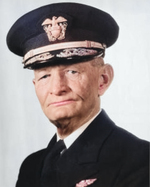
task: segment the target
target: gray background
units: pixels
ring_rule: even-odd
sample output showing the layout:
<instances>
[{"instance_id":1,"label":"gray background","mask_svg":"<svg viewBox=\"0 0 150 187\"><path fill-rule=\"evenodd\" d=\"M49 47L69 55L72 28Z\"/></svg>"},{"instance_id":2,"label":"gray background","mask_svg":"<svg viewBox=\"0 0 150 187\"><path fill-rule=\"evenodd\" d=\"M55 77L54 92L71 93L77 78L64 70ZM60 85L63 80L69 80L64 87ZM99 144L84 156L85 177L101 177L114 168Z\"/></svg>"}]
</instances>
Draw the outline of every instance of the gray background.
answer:
<instances>
[{"instance_id":1,"label":"gray background","mask_svg":"<svg viewBox=\"0 0 150 187\"><path fill-rule=\"evenodd\" d=\"M33 72L29 70L24 70L21 63L22 59L19 57L14 55L7 49L5 40L7 32L13 23L21 16L25 13L33 9L43 5L55 2L62 2L64 1L40 0L1 0L0 3L0 150L0 187L13 187L15 184L20 166L24 158L31 153L40 149L46 146L56 130L53 126L43 114L35 94L32 82L33 76ZM102 98L102 108L104 108L117 125L126 129L142 139L150 140L150 70L150 26L149 22L150 18L150 0L79 0L75 2L85 3L97 7L110 13L117 21L120 27L120 35L117 43L106 51L105 61L114 67L115 75L113 82L109 89Z\"/></svg>"}]
</instances>

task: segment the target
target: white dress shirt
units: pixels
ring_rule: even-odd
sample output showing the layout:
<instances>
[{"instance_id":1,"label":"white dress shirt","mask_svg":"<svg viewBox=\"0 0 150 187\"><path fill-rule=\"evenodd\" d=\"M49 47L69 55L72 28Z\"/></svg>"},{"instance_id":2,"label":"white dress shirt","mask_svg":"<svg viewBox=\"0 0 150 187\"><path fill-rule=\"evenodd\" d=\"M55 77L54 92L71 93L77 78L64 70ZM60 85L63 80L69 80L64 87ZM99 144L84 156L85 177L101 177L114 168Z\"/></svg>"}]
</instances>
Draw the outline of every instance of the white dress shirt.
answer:
<instances>
[{"instance_id":1,"label":"white dress shirt","mask_svg":"<svg viewBox=\"0 0 150 187\"><path fill-rule=\"evenodd\" d=\"M64 139L64 143L65 143L67 149L72 145L75 140L79 137L90 124L99 114L101 111L101 109L94 117L87 122L72 133ZM57 141L61 139L58 134L57 132Z\"/></svg>"}]
</instances>

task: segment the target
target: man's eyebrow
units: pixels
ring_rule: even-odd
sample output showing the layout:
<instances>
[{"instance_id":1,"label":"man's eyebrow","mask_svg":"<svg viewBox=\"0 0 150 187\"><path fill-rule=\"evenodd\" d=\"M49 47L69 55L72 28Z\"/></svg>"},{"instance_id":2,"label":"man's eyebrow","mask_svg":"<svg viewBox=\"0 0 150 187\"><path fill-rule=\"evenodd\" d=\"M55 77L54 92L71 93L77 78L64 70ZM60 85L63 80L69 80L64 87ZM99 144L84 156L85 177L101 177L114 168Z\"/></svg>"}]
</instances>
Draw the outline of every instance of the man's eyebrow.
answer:
<instances>
[{"instance_id":1,"label":"man's eyebrow","mask_svg":"<svg viewBox=\"0 0 150 187\"><path fill-rule=\"evenodd\" d=\"M39 69L35 69L34 72L38 72L39 73L43 71L48 71L47 68L43 68Z\"/></svg>"}]
</instances>

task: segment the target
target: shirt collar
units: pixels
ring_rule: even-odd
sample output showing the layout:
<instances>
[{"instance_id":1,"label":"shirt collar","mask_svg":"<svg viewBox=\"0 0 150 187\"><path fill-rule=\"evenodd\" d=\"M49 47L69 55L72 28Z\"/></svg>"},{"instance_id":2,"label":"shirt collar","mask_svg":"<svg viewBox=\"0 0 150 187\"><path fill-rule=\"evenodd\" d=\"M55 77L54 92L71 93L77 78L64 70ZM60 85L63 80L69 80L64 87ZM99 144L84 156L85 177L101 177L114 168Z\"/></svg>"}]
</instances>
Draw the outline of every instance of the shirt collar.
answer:
<instances>
[{"instance_id":1,"label":"shirt collar","mask_svg":"<svg viewBox=\"0 0 150 187\"><path fill-rule=\"evenodd\" d=\"M83 132L90 124L100 113L102 111L100 110L96 115L87 122L72 133L64 139L64 142L66 146L66 148L69 148L72 144ZM57 132L57 142L60 138Z\"/></svg>"}]
</instances>

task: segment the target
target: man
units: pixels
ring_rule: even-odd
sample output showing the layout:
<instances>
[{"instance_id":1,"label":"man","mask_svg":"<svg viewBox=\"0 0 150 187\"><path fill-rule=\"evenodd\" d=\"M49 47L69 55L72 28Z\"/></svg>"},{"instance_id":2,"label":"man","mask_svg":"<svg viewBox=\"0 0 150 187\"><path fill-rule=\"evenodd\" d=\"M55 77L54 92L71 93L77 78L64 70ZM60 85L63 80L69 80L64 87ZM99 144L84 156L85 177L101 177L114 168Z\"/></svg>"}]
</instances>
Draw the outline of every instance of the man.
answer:
<instances>
[{"instance_id":1,"label":"man","mask_svg":"<svg viewBox=\"0 0 150 187\"><path fill-rule=\"evenodd\" d=\"M103 109L100 108L100 96L103 95L111 83L113 78L113 69L110 64L105 64L103 59L106 47L109 47L117 41L119 29L117 24L113 18L108 14L102 11L92 7L80 4L72 3L60 3L44 6L30 12L22 17L13 25L8 34L7 39L7 43L10 50L16 54L23 57L24 68L33 69L35 77L33 81L36 93L44 113L51 122L57 127L57 131L47 148L34 153L26 158L21 167L16 187L82 187L86 186L105 187L148 187L148 175L149 143L136 137L128 132L116 126L109 118Z\"/></svg>"}]
</instances>

